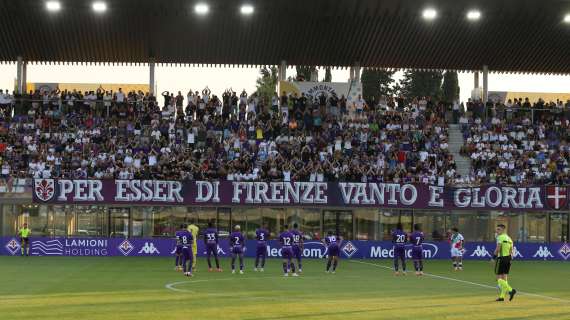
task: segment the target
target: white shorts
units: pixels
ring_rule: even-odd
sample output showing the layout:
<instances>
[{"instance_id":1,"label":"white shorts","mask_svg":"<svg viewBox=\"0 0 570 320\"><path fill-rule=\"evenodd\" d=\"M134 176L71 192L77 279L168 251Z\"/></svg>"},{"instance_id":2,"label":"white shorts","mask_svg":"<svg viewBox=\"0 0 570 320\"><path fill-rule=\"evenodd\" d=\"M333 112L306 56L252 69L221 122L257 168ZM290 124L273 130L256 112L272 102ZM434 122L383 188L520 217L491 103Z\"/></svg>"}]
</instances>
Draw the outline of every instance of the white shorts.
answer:
<instances>
[{"instance_id":1,"label":"white shorts","mask_svg":"<svg viewBox=\"0 0 570 320\"><path fill-rule=\"evenodd\" d=\"M451 251L451 257L462 257L463 255L463 250L455 248L452 248Z\"/></svg>"}]
</instances>

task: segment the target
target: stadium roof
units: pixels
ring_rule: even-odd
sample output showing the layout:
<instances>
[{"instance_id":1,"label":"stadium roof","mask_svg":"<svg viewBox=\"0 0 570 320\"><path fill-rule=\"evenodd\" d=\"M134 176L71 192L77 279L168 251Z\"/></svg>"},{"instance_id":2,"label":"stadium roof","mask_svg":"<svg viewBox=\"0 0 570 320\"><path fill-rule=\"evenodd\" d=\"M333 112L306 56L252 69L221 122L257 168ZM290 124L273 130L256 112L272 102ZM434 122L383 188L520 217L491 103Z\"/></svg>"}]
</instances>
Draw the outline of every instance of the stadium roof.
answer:
<instances>
[{"instance_id":1,"label":"stadium roof","mask_svg":"<svg viewBox=\"0 0 570 320\"><path fill-rule=\"evenodd\" d=\"M357 62L364 67L432 69L478 70L486 64L490 70L544 73L570 73L570 24L563 22L564 15L570 12L570 0L434 0L430 1L414 0L203 0L211 7L208 14L199 17L194 11L197 0L106 0L108 11L97 14L91 8L92 0L59 0L62 8L57 12L48 12L43 0L0 0L0 27L1 32L0 61L15 61L19 55L28 61L146 63L151 59L159 63L258 65L277 65L283 59L290 65L349 66ZM422 10L429 6L437 10L437 18L432 21L422 19ZM475 22L466 20L466 12L476 8L482 12L481 19ZM253 5L256 11L250 16L241 15L238 10L244 2Z\"/></svg>"}]
</instances>

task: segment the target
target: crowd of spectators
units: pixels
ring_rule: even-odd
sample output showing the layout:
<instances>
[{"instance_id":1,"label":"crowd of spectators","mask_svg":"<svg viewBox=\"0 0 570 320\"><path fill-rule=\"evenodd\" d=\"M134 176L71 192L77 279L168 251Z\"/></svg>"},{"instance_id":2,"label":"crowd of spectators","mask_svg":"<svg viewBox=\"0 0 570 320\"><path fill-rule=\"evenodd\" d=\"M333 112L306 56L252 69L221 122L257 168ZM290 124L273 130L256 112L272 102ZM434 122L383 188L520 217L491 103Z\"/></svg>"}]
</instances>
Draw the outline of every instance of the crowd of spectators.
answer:
<instances>
[{"instance_id":1,"label":"crowd of spectators","mask_svg":"<svg viewBox=\"0 0 570 320\"><path fill-rule=\"evenodd\" d=\"M201 179L291 181L374 181L437 184L453 184L457 177L454 159L448 150L448 128L443 104L427 99L382 98L378 103L367 105L360 96L350 101L343 97L315 97L276 95L266 102L255 94L237 93L227 89L219 98L206 88L200 92L177 93L163 92L160 99L148 93L98 90L94 92L60 91L32 92L15 100L5 93L0 93L0 166L3 178L40 178Z\"/></svg>"},{"instance_id":2,"label":"crowd of spectators","mask_svg":"<svg viewBox=\"0 0 570 320\"><path fill-rule=\"evenodd\" d=\"M471 175L472 182L479 184L515 184L519 185L542 184L553 184L566 185L570 184L569 164L570 158L570 101L566 102L560 101L546 103L542 99L532 105L528 99L514 99L514 101L509 100L505 103L487 103L487 112L472 112L463 116L459 119L465 140L465 145L462 150L463 154L471 158L473 171Z\"/></svg>"},{"instance_id":3,"label":"crowd of spectators","mask_svg":"<svg viewBox=\"0 0 570 320\"><path fill-rule=\"evenodd\" d=\"M448 106L428 98L407 100L402 97L383 97L369 105L360 97L350 100L343 97L314 97L277 95L265 102L255 94L226 90L219 98L206 88L200 92L190 90L187 94L163 92L160 99L148 93L98 90L90 92L66 91L35 91L18 97L0 89L0 178L6 181L30 178L206 179L232 180L397 182L435 184L503 184L570 183L569 164L570 102L559 101L547 103L541 100L533 104L526 99L509 100L505 103L467 101L465 105L456 103ZM448 145L448 127L446 118L460 124L465 140L461 153L472 160L472 173L464 177L459 175Z\"/></svg>"}]
</instances>

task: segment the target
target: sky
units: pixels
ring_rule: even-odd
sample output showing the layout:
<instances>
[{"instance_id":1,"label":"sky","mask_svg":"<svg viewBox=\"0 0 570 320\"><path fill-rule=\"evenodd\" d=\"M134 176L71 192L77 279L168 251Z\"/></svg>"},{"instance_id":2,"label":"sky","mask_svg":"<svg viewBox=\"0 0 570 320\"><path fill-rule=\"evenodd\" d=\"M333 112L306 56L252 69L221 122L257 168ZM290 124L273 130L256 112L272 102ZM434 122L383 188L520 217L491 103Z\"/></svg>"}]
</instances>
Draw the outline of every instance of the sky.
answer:
<instances>
[{"instance_id":1,"label":"sky","mask_svg":"<svg viewBox=\"0 0 570 320\"><path fill-rule=\"evenodd\" d=\"M254 67L239 68L207 67L157 66L155 74L156 83L158 92L169 91L174 92L181 91L184 95L189 89L201 91L204 87L208 86L214 94L220 94L229 87L238 92L244 89L249 93L255 92L255 84L259 74L259 69ZM138 83L147 84L149 80L149 66L108 66L86 65L28 65L27 82L95 83ZM503 74L489 73L489 91L544 92L557 92L566 93L570 92L570 76ZM0 64L0 88L12 90L16 74L16 64ZM473 73L459 73L460 100L465 101L470 97L474 84ZM340 70L332 69L333 82L348 82L349 74L348 69ZM292 68L287 68L287 76L293 76L296 71ZM324 78L324 70L319 71L319 79ZM397 72L394 77L400 78L403 72ZM482 87L482 74L479 82Z\"/></svg>"}]
</instances>

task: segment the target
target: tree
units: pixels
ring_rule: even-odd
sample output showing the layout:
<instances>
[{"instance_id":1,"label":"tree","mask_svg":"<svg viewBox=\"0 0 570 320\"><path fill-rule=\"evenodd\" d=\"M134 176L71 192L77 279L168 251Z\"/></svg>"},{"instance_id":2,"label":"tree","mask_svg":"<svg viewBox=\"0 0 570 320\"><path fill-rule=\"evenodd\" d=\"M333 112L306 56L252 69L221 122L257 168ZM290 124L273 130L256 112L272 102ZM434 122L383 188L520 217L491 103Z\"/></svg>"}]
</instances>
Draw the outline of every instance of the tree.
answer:
<instances>
[{"instance_id":1,"label":"tree","mask_svg":"<svg viewBox=\"0 0 570 320\"><path fill-rule=\"evenodd\" d=\"M459 98L460 90L458 82L458 77L457 72L450 71L446 71L443 78L442 91L442 95L443 101L447 103L447 104L451 104Z\"/></svg>"},{"instance_id":2,"label":"tree","mask_svg":"<svg viewBox=\"0 0 570 320\"><path fill-rule=\"evenodd\" d=\"M277 89L276 89L278 81L278 71L276 67L272 67L268 69L267 67L263 67L260 71L260 77L256 81L257 94L265 103L269 103Z\"/></svg>"},{"instance_id":3,"label":"tree","mask_svg":"<svg viewBox=\"0 0 570 320\"><path fill-rule=\"evenodd\" d=\"M403 77L400 81L401 89L401 93L408 98L412 98L425 96L429 96L439 100L442 96L442 80L443 76L441 71L413 71L409 70L404 73Z\"/></svg>"},{"instance_id":4,"label":"tree","mask_svg":"<svg viewBox=\"0 0 570 320\"><path fill-rule=\"evenodd\" d=\"M311 77L311 73L317 69L315 67L305 66L296 66L296 74L297 72L296 79L298 81L310 81Z\"/></svg>"},{"instance_id":5,"label":"tree","mask_svg":"<svg viewBox=\"0 0 570 320\"><path fill-rule=\"evenodd\" d=\"M331 69L330 67L326 67L325 72L325 76L323 80L323 82L332 82L332 76Z\"/></svg>"},{"instance_id":6,"label":"tree","mask_svg":"<svg viewBox=\"0 0 570 320\"><path fill-rule=\"evenodd\" d=\"M383 70L364 69L362 72L361 77L363 96L366 101L372 101L372 96L377 101L380 96L385 96L390 95L394 92L392 86L395 80L392 77L394 72Z\"/></svg>"}]
</instances>

